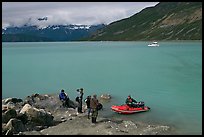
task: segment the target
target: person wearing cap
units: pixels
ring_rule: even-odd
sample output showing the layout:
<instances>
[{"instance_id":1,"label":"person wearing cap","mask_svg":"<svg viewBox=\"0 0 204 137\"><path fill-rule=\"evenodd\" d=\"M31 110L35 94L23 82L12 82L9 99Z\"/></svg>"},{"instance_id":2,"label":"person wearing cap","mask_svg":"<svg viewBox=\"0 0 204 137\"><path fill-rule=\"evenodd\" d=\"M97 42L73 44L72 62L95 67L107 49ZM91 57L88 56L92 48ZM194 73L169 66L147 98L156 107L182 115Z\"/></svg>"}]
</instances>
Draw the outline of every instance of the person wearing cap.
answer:
<instances>
[{"instance_id":1,"label":"person wearing cap","mask_svg":"<svg viewBox=\"0 0 204 137\"><path fill-rule=\"evenodd\" d=\"M134 99L130 97L132 96L129 95L126 100L125 103L130 107L138 107L137 101Z\"/></svg>"},{"instance_id":2,"label":"person wearing cap","mask_svg":"<svg viewBox=\"0 0 204 137\"><path fill-rule=\"evenodd\" d=\"M91 116L92 118L92 123L96 123L96 121L98 114L97 106L99 103L98 98L97 100L97 95L95 94L94 93L93 98L91 98L90 102L90 106L92 114Z\"/></svg>"},{"instance_id":3,"label":"person wearing cap","mask_svg":"<svg viewBox=\"0 0 204 137\"><path fill-rule=\"evenodd\" d=\"M63 89L62 89L59 95L59 99L62 101L63 105L63 107L69 107L69 98L67 94L65 93Z\"/></svg>"}]
</instances>

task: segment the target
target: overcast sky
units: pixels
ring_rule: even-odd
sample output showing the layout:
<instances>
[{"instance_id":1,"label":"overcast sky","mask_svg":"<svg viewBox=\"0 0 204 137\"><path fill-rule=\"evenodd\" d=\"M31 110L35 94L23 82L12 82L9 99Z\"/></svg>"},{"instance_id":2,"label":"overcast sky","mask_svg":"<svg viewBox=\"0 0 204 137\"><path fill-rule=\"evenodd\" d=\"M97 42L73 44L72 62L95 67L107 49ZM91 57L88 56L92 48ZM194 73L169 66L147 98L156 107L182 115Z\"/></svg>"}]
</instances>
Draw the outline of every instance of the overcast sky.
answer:
<instances>
[{"instance_id":1,"label":"overcast sky","mask_svg":"<svg viewBox=\"0 0 204 137\"><path fill-rule=\"evenodd\" d=\"M146 7L155 6L159 2L2 2L2 26L5 27L11 25L19 26L28 23L32 25L39 25L43 26L59 24L63 25L64 24L77 24L90 25L103 23L108 24L114 21L129 17L140 11ZM36 19L46 17L47 17L47 21L39 21Z\"/></svg>"}]
</instances>

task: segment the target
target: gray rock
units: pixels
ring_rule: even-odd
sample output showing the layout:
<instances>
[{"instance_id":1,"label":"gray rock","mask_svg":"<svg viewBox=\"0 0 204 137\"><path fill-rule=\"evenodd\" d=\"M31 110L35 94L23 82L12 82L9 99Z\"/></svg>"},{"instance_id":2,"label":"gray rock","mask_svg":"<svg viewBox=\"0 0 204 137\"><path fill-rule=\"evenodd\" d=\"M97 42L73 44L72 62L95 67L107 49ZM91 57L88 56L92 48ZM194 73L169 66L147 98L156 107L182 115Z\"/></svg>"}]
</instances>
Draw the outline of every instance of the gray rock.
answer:
<instances>
[{"instance_id":1,"label":"gray rock","mask_svg":"<svg viewBox=\"0 0 204 137\"><path fill-rule=\"evenodd\" d=\"M5 123L2 123L2 135L5 135L7 131L7 128Z\"/></svg>"},{"instance_id":2,"label":"gray rock","mask_svg":"<svg viewBox=\"0 0 204 137\"><path fill-rule=\"evenodd\" d=\"M3 113L7 111L8 109L7 105L2 105L2 111Z\"/></svg>"},{"instance_id":3,"label":"gray rock","mask_svg":"<svg viewBox=\"0 0 204 137\"><path fill-rule=\"evenodd\" d=\"M6 98L8 99L4 99L4 103L7 104L7 103L12 101L12 98Z\"/></svg>"},{"instance_id":4,"label":"gray rock","mask_svg":"<svg viewBox=\"0 0 204 137\"><path fill-rule=\"evenodd\" d=\"M4 113L2 115L2 123L7 123L11 118L15 118L17 115L16 110L14 109L9 109Z\"/></svg>"},{"instance_id":5,"label":"gray rock","mask_svg":"<svg viewBox=\"0 0 204 137\"><path fill-rule=\"evenodd\" d=\"M28 121L28 116L26 114L18 113L16 117L17 119L21 120L23 124L26 124Z\"/></svg>"},{"instance_id":6,"label":"gray rock","mask_svg":"<svg viewBox=\"0 0 204 137\"><path fill-rule=\"evenodd\" d=\"M26 131L24 124L21 122L22 121L15 118L11 118L13 119L10 119L8 123L7 122L6 127L8 130L9 134L12 134L10 133L15 134L21 131L21 132Z\"/></svg>"},{"instance_id":7,"label":"gray rock","mask_svg":"<svg viewBox=\"0 0 204 137\"><path fill-rule=\"evenodd\" d=\"M15 104L12 102L8 102L6 105L8 110L9 109L15 108Z\"/></svg>"},{"instance_id":8,"label":"gray rock","mask_svg":"<svg viewBox=\"0 0 204 137\"><path fill-rule=\"evenodd\" d=\"M5 135L13 135L13 133L12 129L8 129L10 130L7 130Z\"/></svg>"},{"instance_id":9,"label":"gray rock","mask_svg":"<svg viewBox=\"0 0 204 137\"><path fill-rule=\"evenodd\" d=\"M10 102L16 103L20 102L24 102L23 101L22 99L14 98L8 98L6 99L5 99L4 103L6 104Z\"/></svg>"},{"instance_id":10,"label":"gray rock","mask_svg":"<svg viewBox=\"0 0 204 137\"><path fill-rule=\"evenodd\" d=\"M54 118L51 113L47 112L43 109L38 109L29 105L30 104L28 104L24 105L24 106L20 112L20 113L25 114L28 116L28 120L30 120L35 123L39 123L37 124L42 125L44 126L46 125L48 126L53 124L53 118Z\"/></svg>"},{"instance_id":11,"label":"gray rock","mask_svg":"<svg viewBox=\"0 0 204 137\"><path fill-rule=\"evenodd\" d=\"M20 113L25 114L26 112L27 111L33 107L29 104L25 104L21 110Z\"/></svg>"},{"instance_id":12,"label":"gray rock","mask_svg":"<svg viewBox=\"0 0 204 137\"><path fill-rule=\"evenodd\" d=\"M109 100L111 99L111 95L109 94L103 94L99 97L102 99Z\"/></svg>"}]
</instances>

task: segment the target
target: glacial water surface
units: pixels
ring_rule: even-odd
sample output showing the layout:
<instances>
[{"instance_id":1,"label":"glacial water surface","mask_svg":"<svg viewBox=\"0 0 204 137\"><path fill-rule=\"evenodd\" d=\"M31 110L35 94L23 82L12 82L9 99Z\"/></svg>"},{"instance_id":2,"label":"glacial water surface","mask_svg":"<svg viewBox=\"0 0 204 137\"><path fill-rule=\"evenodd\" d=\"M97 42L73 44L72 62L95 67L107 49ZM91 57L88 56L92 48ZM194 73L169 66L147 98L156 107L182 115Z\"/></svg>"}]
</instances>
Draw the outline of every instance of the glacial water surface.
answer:
<instances>
[{"instance_id":1,"label":"glacial water surface","mask_svg":"<svg viewBox=\"0 0 204 137\"><path fill-rule=\"evenodd\" d=\"M56 93L63 89L70 95L70 98L74 99L76 95L76 89L82 87L85 89L85 96L95 94L100 95L104 93L111 94L112 98L110 103L104 104L104 110L98 114L111 117L117 117L150 123L169 125L174 128L171 134L202 134L202 42L182 41L180 42L159 42L160 47L148 47L149 42L51 42L53 43L46 42L2 43L2 98L12 97L23 98L34 93L46 94L49 93ZM126 98L129 94L137 100L145 101L145 104L152 109L148 112L140 113L132 115L121 115L111 111L110 106L123 104Z\"/></svg>"}]
</instances>

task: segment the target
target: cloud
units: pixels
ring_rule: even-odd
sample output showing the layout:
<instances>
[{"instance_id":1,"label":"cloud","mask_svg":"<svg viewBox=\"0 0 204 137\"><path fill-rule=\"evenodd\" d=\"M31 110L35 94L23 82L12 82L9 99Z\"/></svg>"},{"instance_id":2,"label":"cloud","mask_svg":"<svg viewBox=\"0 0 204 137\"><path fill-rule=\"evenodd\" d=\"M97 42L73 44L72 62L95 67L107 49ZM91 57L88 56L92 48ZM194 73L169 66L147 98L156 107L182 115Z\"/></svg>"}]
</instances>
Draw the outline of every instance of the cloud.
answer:
<instances>
[{"instance_id":1,"label":"cloud","mask_svg":"<svg viewBox=\"0 0 204 137\"><path fill-rule=\"evenodd\" d=\"M146 7L155 6L158 2L2 2L2 23L3 27L5 26L12 25L19 26L23 25L27 23L34 25L40 25L47 26L45 25L74 24L82 24L87 25L98 24L103 23L108 24L114 21L125 18L131 16L140 11ZM47 17L47 21L40 21L37 19Z\"/></svg>"}]
</instances>

